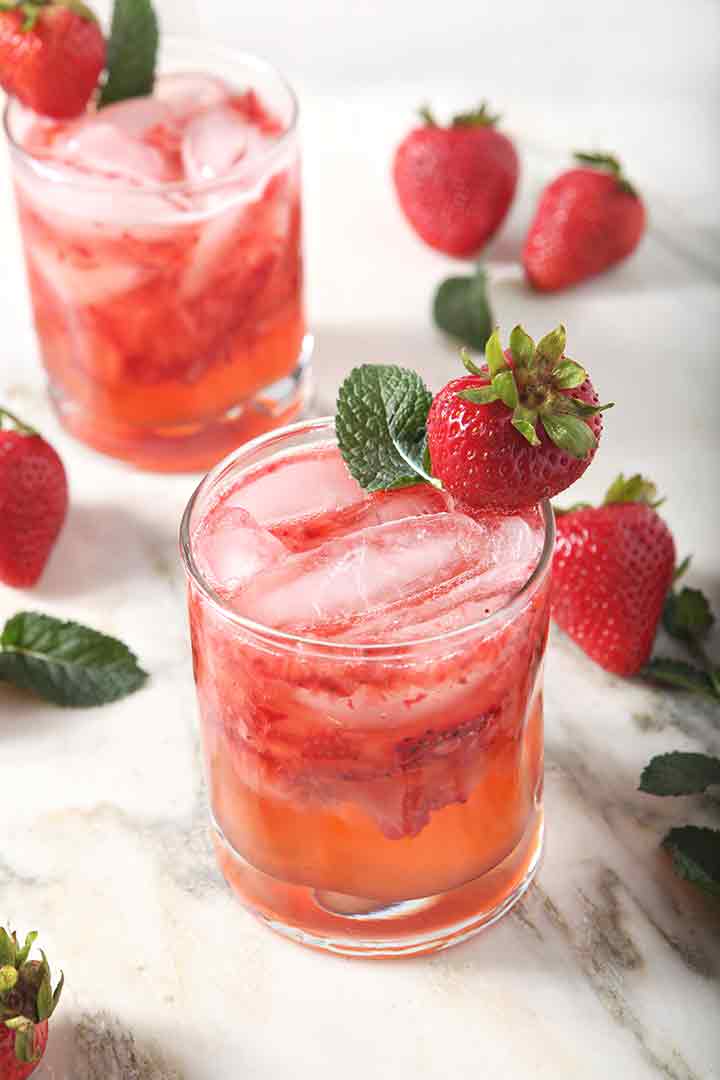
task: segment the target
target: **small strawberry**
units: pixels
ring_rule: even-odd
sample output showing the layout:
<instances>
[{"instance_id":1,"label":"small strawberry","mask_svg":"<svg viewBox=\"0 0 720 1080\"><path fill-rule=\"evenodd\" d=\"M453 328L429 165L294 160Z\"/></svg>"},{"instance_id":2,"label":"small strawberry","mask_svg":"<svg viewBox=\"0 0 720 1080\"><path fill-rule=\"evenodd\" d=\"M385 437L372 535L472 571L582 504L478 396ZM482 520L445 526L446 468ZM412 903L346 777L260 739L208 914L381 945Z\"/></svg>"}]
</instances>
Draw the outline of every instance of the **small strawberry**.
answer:
<instances>
[{"instance_id":1,"label":"small strawberry","mask_svg":"<svg viewBox=\"0 0 720 1080\"><path fill-rule=\"evenodd\" d=\"M535 344L519 325L510 335L510 349L504 354L497 330L486 343L486 367L479 370L465 353L462 358L471 375L451 381L433 400L427 422L428 446L433 473L452 496L471 508L508 512L529 506L566 488L584 472L594 457L602 427L602 407L584 368L564 356L566 335L562 325Z\"/></svg>"},{"instance_id":2,"label":"small strawberry","mask_svg":"<svg viewBox=\"0 0 720 1080\"><path fill-rule=\"evenodd\" d=\"M560 290L604 271L625 258L637 247L645 227L645 208L639 196L623 175L618 158L603 154L575 154L576 159L582 166L563 173L545 188L525 242L523 262L528 280L535 289L543 291Z\"/></svg>"},{"instance_id":3,"label":"small strawberry","mask_svg":"<svg viewBox=\"0 0 720 1080\"><path fill-rule=\"evenodd\" d=\"M42 572L65 519L68 502L68 487L64 466L56 451L38 434L4 409L0 409L0 581L12 586L23 587L35 584ZM9 421L13 426L12 430L3 429L3 421Z\"/></svg>"},{"instance_id":4,"label":"small strawberry","mask_svg":"<svg viewBox=\"0 0 720 1080\"><path fill-rule=\"evenodd\" d=\"M64 981L63 975L53 992L50 970L46 956L42 953L42 961L27 959L38 934L34 932L27 935L24 945L20 946L16 935L0 927L0 1077L4 1080L26 1080L36 1069L45 1051L48 1038L48 1021L58 1004Z\"/></svg>"},{"instance_id":5,"label":"small strawberry","mask_svg":"<svg viewBox=\"0 0 720 1080\"><path fill-rule=\"evenodd\" d=\"M498 117L490 115L484 104L476 111L455 116L450 127L439 126L428 109L420 111L425 123L411 131L399 145L394 158L393 175L400 206L411 225L428 245L450 255L463 257L475 255L489 240L503 222L514 196L518 175L518 157L510 139L493 128Z\"/></svg>"},{"instance_id":6,"label":"small strawberry","mask_svg":"<svg viewBox=\"0 0 720 1080\"><path fill-rule=\"evenodd\" d=\"M81 0L63 0L57 3L50 0L0 0L0 84L8 93L39 114L57 118L75 117L84 110L97 86L100 75L105 65L105 41L95 15Z\"/></svg>"},{"instance_id":7,"label":"small strawberry","mask_svg":"<svg viewBox=\"0 0 720 1080\"><path fill-rule=\"evenodd\" d=\"M648 659L674 573L675 547L671 532L656 511L656 487L638 475L625 479L621 474L607 492L603 505L599 507L583 506L558 515L552 586L553 618L593 660L607 670L623 676L635 674Z\"/></svg>"}]
</instances>

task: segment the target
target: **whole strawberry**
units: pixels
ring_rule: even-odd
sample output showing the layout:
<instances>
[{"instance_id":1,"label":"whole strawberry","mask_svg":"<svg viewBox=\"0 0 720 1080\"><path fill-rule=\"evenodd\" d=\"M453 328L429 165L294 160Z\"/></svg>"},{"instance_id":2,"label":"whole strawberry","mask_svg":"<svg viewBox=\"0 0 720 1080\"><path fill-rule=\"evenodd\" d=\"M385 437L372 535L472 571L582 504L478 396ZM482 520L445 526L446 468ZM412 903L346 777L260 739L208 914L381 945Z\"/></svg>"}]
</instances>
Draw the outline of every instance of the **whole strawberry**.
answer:
<instances>
[{"instance_id":1,"label":"whole strawberry","mask_svg":"<svg viewBox=\"0 0 720 1080\"><path fill-rule=\"evenodd\" d=\"M38 434L4 409L0 409L0 582L17 587L32 586L39 579L65 519L68 503L68 487L64 466L56 451ZM11 429L3 428L9 421Z\"/></svg>"},{"instance_id":2,"label":"whole strawberry","mask_svg":"<svg viewBox=\"0 0 720 1080\"><path fill-rule=\"evenodd\" d=\"M594 661L607 670L623 676L635 674L648 660L667 594L673 579L676 552L672 534L655 509L656 487L637 474L627 480L621 474L608 491L602 506L573 509L557 516L557 539L553 565L552 593L553 615L556 621Z\"/></svg>"},{"instance_id":3,"label":"whole strawberry","mask_svg":"<svg viewBox=\"0 0 720 1080\"><path fill-rule=\"evenodd\" d=\"M623 175L619 161L609 154L576 154L576 159L582 165L560 175L544 190L525 242L523 262L527 278L533 287L542 291L560 290L603 272L625 258L637 247L645 228L645 211L641 199Z\"/></svg>"},{"instance_id":4,"label":"whole strawberry","mask_svg":"<svg viewBox=\"0 0 720 1080\"><path fill-rule=\"evenodd\" d=\"M510 349L504 353L496 330L486 345L486 369L478 369L465 354L463 360L471 375L451 381L433 400L427 422L428 446L433 473L452 496L470 507L490 511L511 512L538 502L568 487L586 470L595 453L602 428L602 407L584 368L564 356L566 333L561 325L537 344L517 325L510 336Z\"/></svg>"},{"instance_id":5,"label":"whole strawberry","mask_svg":"<svg viewBox=\"0 0 720 1080\"><path fill-rule=\"evenodd\" d=\"M64 981L62 974L54 992L52 988L51 973L46 956L41 952L42 960L29 960L28 956L38 934L34 932L27 935L24 945L20 946L16 935L0 927L0 1077L4 1080L24 1080L35 1071L45 1051L48 1038L48 1021L58 1004Z\"/></svg>"},{"instance_id":6,"label":"whole strawberry","mask_svg":"<svg viewBox=\"0 0 720 1080\"><path fill-rule=\"evenodd\" d=\"M80 0L63 0L57 3L43 0L0 0L0 85L11 95L16 97L26 106L40 114L56 118L74 117L84 110L96 88L105 63L105 42L99 25L92 11Z\"/></svg>"},{"instance_id":7,"label":"whole strawberry","mask_svg":"<svg viewBox=\"0 0 720 1080\"><path fill-rule=\"evenodd\" d=\"M409 133L396 150L393 168L393 176L400 205L407 219L422 239L430 246L453 256L465 257L474 255L488 242L504 220L514 196L518 175L518 159L512 141L493 127L499 118L491 115L483 104L477 111L456 115L449 127L439 126L427 108L420 113L426 123Z\"/></svg>"}]
</instances>

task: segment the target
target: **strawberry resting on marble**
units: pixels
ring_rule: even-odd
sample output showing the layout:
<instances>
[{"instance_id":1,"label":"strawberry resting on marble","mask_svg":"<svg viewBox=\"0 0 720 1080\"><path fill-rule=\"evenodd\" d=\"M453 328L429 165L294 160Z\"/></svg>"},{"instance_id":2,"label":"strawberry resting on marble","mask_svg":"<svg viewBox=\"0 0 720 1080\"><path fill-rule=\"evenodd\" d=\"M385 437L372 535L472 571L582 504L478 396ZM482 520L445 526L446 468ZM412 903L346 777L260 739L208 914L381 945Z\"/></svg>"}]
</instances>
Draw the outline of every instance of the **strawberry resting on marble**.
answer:
<instances>
[{"instance_id":1,"label":"strawberry resting on marble","mask_svg":"<svg viewBox=\"0 0 720 1080\"><path fill-rule=\"evenodd\" d=\"M656 486L637 474L626 479L621 474L608 490L603 504L598 507L583 505L565 512L557 511L557 539L553 565L552 594L554 619L593 660L608 671L625 676L636 674L648 660L674 574L675 546L671 532L656 510Z\"/></svg>"},{"instance_id":2,"label":"strawberry resting on marble","mask_svg":"<svg viewBox=\"0 0 720 1080\"><path fill-rule=\"evenodd\" d=\"M45 953L41 952L42 960L28 958L37 936L36 931L28 934L22 947L15 933L0 927L0 1077L4 1080L25 1080L34 1073L44 1053L48 1039L48 1022L57 1006L64 982L63 974L53 991L50 968Z\"/></svg>"},{"instance_id":3,"label":"strawberry resting on marble","mask_svg":"<svg viewBox=\"0 0 720 1080\"><path fill-rule=\"evenodd\" d=\"M37 113L56 118L69 118L78 115L84 110L96 88L105 63L106 49L102 31L94 14L81 0L0 0L0 86Z\"/></svg>"},{"instance_id":4,"label":"strawberry resting on marble","mask_svg":"<svg viewBox=\"0 0 720 1080\"><path fill-rule=\"evenodd\" d=\"M580 477L594 458L602 428L602 411L611 405L602 405L584 368L564 355L566 335L562 325L536 343L519 325L511 332L509 349L504 352L496 330L487 343L484 366L479 367L464 353L463 361L470 374L450 382L433 400L427 420L428 449L433 473L452 496L471 508L509 513L559 493Z\"/></svg>"},{"instance_id":5,"label":"strawberry resting on marble","mask_svg":"<svg viewBox=\"0 0 720 1080\"><path fill-rule=\"evenodd\" d=\"M0 408L0 581L15 587L33 586L40 577L65 520L68 504L68 485L63 463L54 448L35 431L6 410Z\"/></svg>"}]
</instances>

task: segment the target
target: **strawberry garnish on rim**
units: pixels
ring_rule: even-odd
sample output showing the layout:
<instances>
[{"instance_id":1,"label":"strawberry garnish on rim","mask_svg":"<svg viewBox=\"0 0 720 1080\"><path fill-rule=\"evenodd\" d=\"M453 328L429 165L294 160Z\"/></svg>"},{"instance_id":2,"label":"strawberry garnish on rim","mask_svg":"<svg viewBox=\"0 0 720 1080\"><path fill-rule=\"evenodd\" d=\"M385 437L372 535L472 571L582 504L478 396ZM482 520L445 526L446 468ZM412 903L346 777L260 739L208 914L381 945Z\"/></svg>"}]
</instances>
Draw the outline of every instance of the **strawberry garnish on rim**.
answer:
<instances>
[{"instance_id":1,"label":"strawberry garnish on rim","mask_svg":"<svg viewBox=\"0 0 720 1080\"><path fill-rule=\"evenodd\" d=\"M105 64L106 49L102 31L92 10L80 0L18 0L0 0L0 84L8 93L39 114L61 119L74 117L83 112L96 89Z\"/></svg>"},{"instance_id":2,"label":"strawberry garnish on rim","mask_svg":"<svg viewBox=\"0 0 720 1080\"><path fill-rule=\"evenodd\" d=\"M601 413L613 403L601 405L584 367L564 355L566 332L562 325L536 343L519 325L511 333L509 350L503 351L497 329L491 336L486 347L484 367L478 367L466 353L461 354L469 375L449 383L433 400L428 419L428 444L433 473L450 493L470 507L487 510L510 511L534 504L568 487L585 471L596 451L602 427Z\"/></svg>"}]
</instances>

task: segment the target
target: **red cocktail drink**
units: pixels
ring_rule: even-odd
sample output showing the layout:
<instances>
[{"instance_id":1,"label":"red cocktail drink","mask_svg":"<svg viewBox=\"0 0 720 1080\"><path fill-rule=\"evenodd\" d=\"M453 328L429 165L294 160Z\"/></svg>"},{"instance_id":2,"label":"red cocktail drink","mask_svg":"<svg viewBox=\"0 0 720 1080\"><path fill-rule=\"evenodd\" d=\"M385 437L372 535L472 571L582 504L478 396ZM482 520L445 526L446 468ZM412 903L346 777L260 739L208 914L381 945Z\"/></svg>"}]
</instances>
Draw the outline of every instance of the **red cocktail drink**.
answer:
<instances>
[{"instance_id":1,"label":"red cocktail drink","mask_svg":"<svg viewBox=\"0 0 720 1080\"><path fill-rule=\"evenodd\" d=\"M52 397L64 424L80 439L103 451L148 468L164 470L204 470L244 440L295 415L301 406L305 332L302 299L299 166L294 96L277 74L259 61L241 57L226 62L227 78L194 72L159 77L152 97L128 100L61 123L38 117L13 102L6 113L14 176L36 326Z\"/></svg>"},{"instance_id":2,"label":"red cocktail drink","mask_svg":"<svg viewBox=\"0 0 720 1080\"><path fill-rule=\"evenodd\" d=\"M542 662L547 637L549 571L553 529L549 505L511 516L470 516L429 484L376 494L365 493L348 474L335 443L331 421L287 428L238 452L205 479L187 510L183 527L195 672L217 853L226 878L248 907L275 928L304 943L348 954L387 955L427 951L457 941L497 918L525 890L538 862L542 831Z\"/></svg>"}]
</instances>

